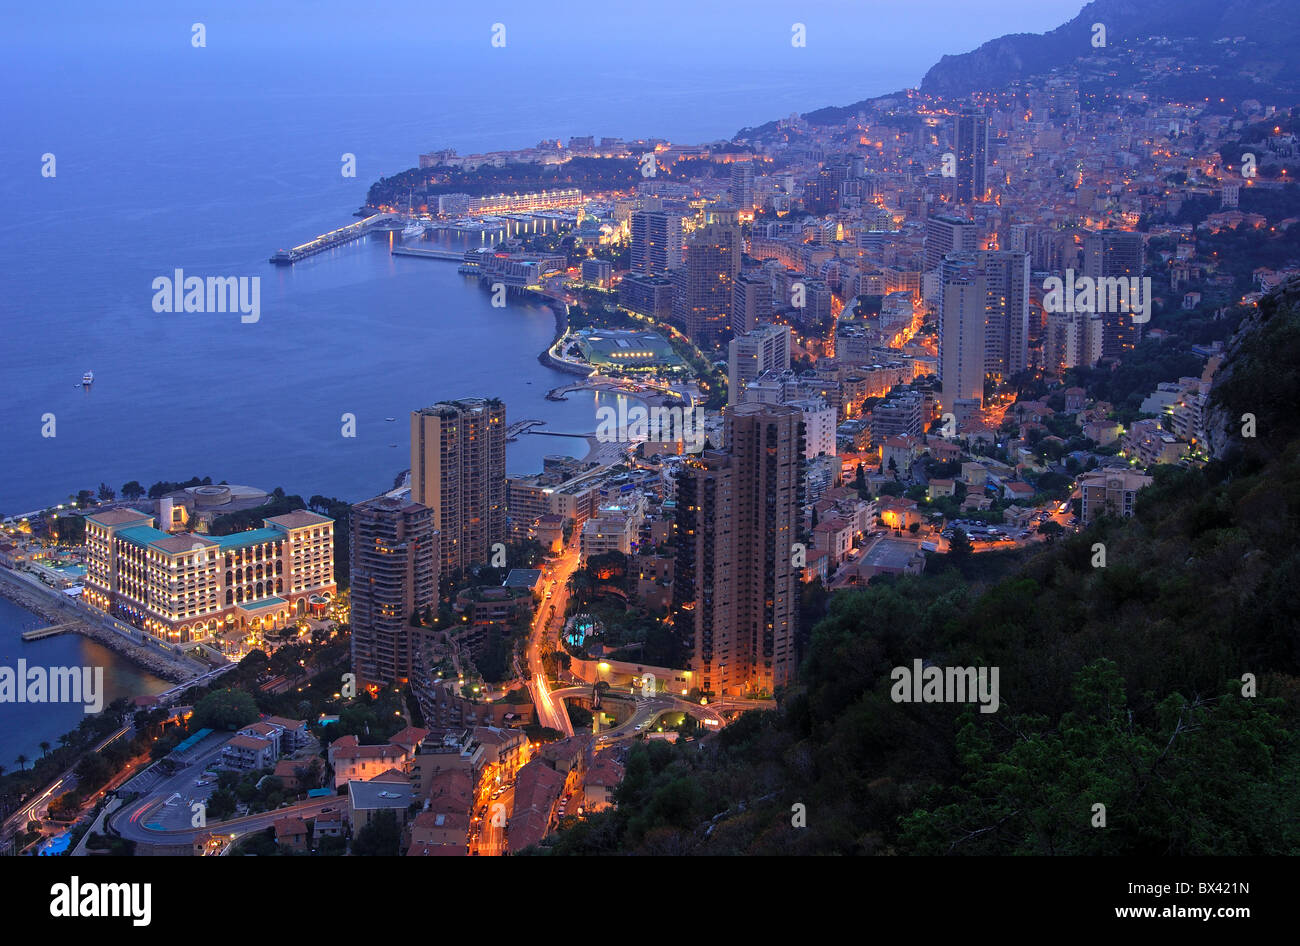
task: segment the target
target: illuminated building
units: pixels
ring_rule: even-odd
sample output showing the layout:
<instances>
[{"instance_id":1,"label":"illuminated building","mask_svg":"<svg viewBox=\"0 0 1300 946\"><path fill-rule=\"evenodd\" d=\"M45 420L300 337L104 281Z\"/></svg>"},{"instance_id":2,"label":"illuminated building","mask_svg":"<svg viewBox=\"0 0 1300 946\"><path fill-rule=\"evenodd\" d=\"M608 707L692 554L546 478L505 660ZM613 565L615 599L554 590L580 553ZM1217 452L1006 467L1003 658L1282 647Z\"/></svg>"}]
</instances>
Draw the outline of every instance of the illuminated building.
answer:
<instances>
[{"instance_id":1,"label":"illuminated building","mask_svg":"<svg viewBox=\"0 0 1300 946\"><path fill-rule=\"evenodd\" d=\"M681 266L683 237L682 220L679 215L662 211L637 211L631 215L631 268L636 273L662 275Z\"/></svg>"},{"instance_id":2,"label":"illuminated building","mask_svg":"<svg viewBox=\"0 0 1300 946\"><path fill-rule=\"evenodd\" d=\"M504 403L498 399L472 398L440 403L411 413L411 499L433 510L434 524L440 535L439 575L444 576L463 571L471 564L489 562L493 544L506 541L505 469L506 411Z\"/></svg>"},{"instance_id":3,"label":"illuminated building","mask_svg":"<svg viewBox=\"0 0 1300 946\"><path fill-rule=\"evenodd\" d=\"M678 551L674 573L674 624L691 649L691 669L701 690L721 695L774 691L793 682L797 670L796 635L800 565L796 565L793 546L801 518L801 468L805 451L803 413L792 406L751 403L728 408L725 415L727 452L707 451L684 462L677 479Z\"/></svg>"},{"instance_id":4,"label":"illuminated building","mask_svg":"<svg viewBox=\"0 0 1300 946\"><path fill-rule=\"evenodd\" d=\"M790 367L791 353L791 334L789 325L772 324L759 327L750 333L732 338L728 344L728 403L733 405L743 400L745 385L769 371L783 371Z\"/></svg>"},{"instance_id":5,"label":"illuminated building","mask_svg":"<svg viewBox=\"0 0 1300 946\"><path fill-rule=\"evenodd\" d=\"M412 638L419 633L407 624L412 614L437 605L439 543L432 510L418 503L381 496L360 503L352 507L350 552L351 564L351 651L353 671L361 684L381 684L409 678L418 641Z\"/></svg>"},{"instance_id":6,"label":"illuminated building","mask_svg":"<svg viewBox=\"0 0 1300 946\"><path fill-rule=\"evenodd\" d=\"M955 195L957 203L966 204L983 200L986 190L989 119L982 109L965 106L960 109L955 124L956 168L956 182Z\"/></svg>"},{"instance_id":7,"label":"illuminated building","mask_svg":"<svg viewBox=\"0 0 1300 946\"><path fill-rule=\"evenodd\" d=\"M194 533L171 534L154 527L155 517L128 509L114 509L85 516L87 557L83 601L160 639L174 643L208 639L227 632L281 629L308 613L311 597L331 597L335 592L332 519L303 510L265 519L263 527L220 537Z\"/></svg>"},{"instance_id":8,"label":"illuminated building","mask_svg":"<svg viewBox=\"0 0 1300 946\"><path fill-rule=\"evenodd\" d=\"M677 272L674 296L674 317L682 326L687 337L698 346L705 349L721 344L730 330L733 287L740 268L742 238L738 228L719 224L707 224L694 234L687 248L685 265Z\"/></svg>"},{"instance_id":9,"label":"illuminated building","mask_svg":"<svg viewBox=\"0 0 1300 946\"><path fill-rule=\"evenodd\" d=\"M1083 246L1083 276L1095 279L1106 277L1141 278L1144 262L1144 251L1141 233L1115 230L1105 230L1086 234ZM1134 322L1131 313L1117 309L1101 313L1102 327L1102 343L1101 358L1114 358L1134 348L1142 336L1141 324Z\"/></svg>"}]
</instances>

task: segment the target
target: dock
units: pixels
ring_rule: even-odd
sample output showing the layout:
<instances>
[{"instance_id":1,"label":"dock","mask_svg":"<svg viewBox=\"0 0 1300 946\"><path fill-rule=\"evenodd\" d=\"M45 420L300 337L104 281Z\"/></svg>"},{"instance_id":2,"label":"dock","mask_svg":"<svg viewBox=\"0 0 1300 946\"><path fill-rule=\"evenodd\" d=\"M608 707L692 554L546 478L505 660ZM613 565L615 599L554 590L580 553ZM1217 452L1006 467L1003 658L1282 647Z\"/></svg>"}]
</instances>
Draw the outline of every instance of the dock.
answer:
<instances>
[{"instance_id":1,"label":"dock","mask_svg":"<svg viewBox=\"0 0 1300 946\"><path fill-rule=\"evenodd\" d=\"M529 430L529 434L576 438L585 440L596 436L596 432L582 433L541 430Z\"/></svg>"},{"instance_id":2,"label":"dock","mask_svg":"<svg viewBox=\"0 0 1300 946\"><path fill-rule=\"evenodd\" d=\"M509 425L506 434L506 438L507 442L516 440L521 433L528 431L529 428L536 426L544 425L547 421L536 419L526 419Z\"/></svg>"},{"instance_id":3,"label":"dock","mask_svg":"<svg viewBox=\"0 0 1300 946\"><path fill-rule=\"evenodd\" d=\"M421 257L458 262L465 262L465 251L399 246L394 246L390 251L393 256L406 256Z\"/></svg>"},{"instance_id":4,"label":"dock","mask_svg":"<svg viewBox=\"0 0 1300 946\"><path fill-rule=\"evenodd\" d=\"M354 223L321 235L306 243L287 250L281 249L270 258L270 262L279 265L291 265L301 260L361 238L381 226L400 219L400 215L388 213L372 215Z\"/></svg>"},{"instance_id":5,"label":"dock","mask_svg":"<svg viewBox=\"0 0 1300 946\"><path fill-rule=\"evenodd\" d=\"M33 641L57 635L65 632L77 626L78 622L67 622L59 624L52 625L23 632L21 636L24 641Z\"/></svg>"}]
</instances>

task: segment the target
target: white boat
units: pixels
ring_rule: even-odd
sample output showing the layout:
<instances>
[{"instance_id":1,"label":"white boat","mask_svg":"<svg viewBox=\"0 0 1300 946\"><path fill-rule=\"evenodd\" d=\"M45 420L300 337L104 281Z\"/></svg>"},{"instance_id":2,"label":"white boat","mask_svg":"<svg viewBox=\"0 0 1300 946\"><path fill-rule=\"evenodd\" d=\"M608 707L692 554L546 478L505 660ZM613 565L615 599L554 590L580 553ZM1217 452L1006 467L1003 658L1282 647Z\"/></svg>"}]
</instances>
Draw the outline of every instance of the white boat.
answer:
<instances>
[{"instance_id":1,"label":"white boat","mask_svg":"<svg viewBox=\"0 0 1300 946\"><path fill-rule=\"evenodd\" d=\"M423 235L425 228L423 222L415 220L411 220L402 231L402 237L405 238L419 237Z\"/></svg>"},{"instance_id":2,"label":"white boat","mask_svg":"<svg viewBox=\"0 0 1300 946\"><path fill-rule=\"evenodd\" d=\"M94 378L93 371L87 371L83 376L82 381L82 385L87 387L93 384Z\"/></svg>"}]
</instances>

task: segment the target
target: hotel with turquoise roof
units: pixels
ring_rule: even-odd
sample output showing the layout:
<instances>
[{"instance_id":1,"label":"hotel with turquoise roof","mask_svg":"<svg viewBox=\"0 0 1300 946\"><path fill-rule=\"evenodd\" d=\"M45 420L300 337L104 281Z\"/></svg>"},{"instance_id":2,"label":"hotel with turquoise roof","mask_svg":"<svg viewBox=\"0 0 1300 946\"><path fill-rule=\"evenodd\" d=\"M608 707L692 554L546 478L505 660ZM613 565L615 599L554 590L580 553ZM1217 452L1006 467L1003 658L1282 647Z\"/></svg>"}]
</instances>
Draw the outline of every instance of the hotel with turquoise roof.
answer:
<instances>
[{"instance_id":1,"label":"hotel with turquoise roof","mask_svg":"<svg viewBox=\"0 0 1300 946\"><path fill-rule=\"evenodd\" d=\"M237 637L284 628L335 594L333 520L302 509L263 520L263 527L220 537L197 533L171 533L155 528L155 517L130 509L115 509L86 516L86 571L83 601L170 644L212 640L219 647Z\"/></svg>"}]
</instances>

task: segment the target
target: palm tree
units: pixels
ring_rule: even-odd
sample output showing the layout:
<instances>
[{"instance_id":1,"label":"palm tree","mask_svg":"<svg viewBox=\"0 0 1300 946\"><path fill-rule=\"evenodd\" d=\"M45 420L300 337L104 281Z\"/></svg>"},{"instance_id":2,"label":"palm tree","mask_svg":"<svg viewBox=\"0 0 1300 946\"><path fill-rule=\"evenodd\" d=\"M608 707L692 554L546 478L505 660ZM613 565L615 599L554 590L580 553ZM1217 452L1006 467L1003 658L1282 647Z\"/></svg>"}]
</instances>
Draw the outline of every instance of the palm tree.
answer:
<instances>
[{"instance_id":1,"label":"palm tree","mask_svg":"<svg viewBox=\"0 0 1300 946\"><path fill-rule=\"evenodd\" d=\"M51 744L47 741L42 741L39 745L42 751L42 759L48 756L49 749L51 748Z\"/></svg>"},{"instance_id":2,"label":"palm tree","mask_svg":"<svg viewBox=\"0 0 1300 946\"><path fill-rule=\"evenodd\" d=\"M71 745L73 740L71 735L68 733L64 733L58 737L59 743L65 748Z\"/></svg>"},{"instance_id":3,"label":"palm tree","mask_svg":"<svg viewBox=\"0 0 1300 946\"><path fill-rule=\"evenodd\" d=\"M20 771L25 770L25 764L29 761L27 757L23 754L19 754L15 760L20 766Z\"/></svg>"}]
</instances>

